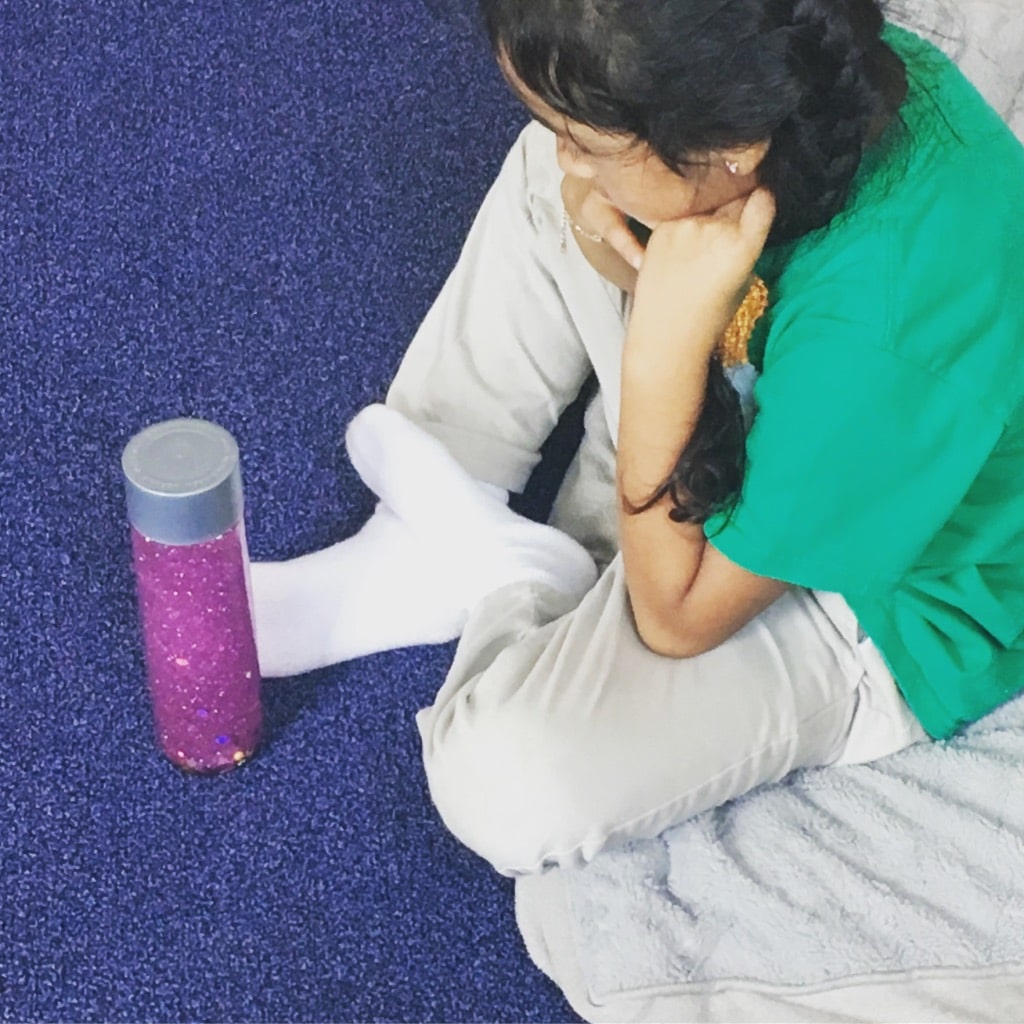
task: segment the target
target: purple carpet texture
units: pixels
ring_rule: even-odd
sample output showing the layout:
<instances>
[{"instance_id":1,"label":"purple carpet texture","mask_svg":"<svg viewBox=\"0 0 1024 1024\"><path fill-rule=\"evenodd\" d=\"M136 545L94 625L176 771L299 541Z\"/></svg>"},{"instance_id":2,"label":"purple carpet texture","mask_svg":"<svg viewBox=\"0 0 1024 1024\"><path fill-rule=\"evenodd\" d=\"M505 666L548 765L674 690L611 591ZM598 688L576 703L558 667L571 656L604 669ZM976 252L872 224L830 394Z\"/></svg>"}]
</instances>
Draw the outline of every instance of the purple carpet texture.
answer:
<instances>
[{"instance_id":1,"label":"purple carpet texture","mask_svg":"<svg viewBox=\"0 0 1024 1024\"><path fill-rule=\"evenodd\" d=\"M471 218L524 117L502 84L471 12L408 0L215 0L0 3L0 789L0 1021L562 1021L576 1019L556 990L529 962L514 924L511 886L448 835L428 801L413 715L441 685L452 647L396 651L262 686L268 735L257 756L235 772L208 778L184 775L159 755L152 734L120 470L122 447L143 426L180 415L211 419L231 431L240 445L250 552L261 559L294 557L356 532L374 503L346 459L340 438L352 414L382 397L404 348L453 264Z\"/></svg>"}]
</instances>

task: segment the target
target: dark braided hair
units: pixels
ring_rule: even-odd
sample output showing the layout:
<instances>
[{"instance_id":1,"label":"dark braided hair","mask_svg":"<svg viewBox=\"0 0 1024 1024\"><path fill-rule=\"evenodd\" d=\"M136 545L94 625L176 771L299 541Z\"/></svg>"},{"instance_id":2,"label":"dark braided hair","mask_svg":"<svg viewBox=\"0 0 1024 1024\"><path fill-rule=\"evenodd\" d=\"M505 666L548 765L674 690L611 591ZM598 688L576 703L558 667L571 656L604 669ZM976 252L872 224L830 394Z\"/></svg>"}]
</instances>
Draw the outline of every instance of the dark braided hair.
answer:
<instances>
[{"instance_id":1,"label":"dark braided hair","mask_svg":"<svg viewBox=\"0 0 1024 1024\"><path fill-rule=\"evenodd\" d=\"M827 225L843 207L864 153L891 121L907 92L904 64L880 37L884 22L878 0L479 0L491 43L530 91L563 116L601 131L634 135L685 178L699 172L709 153L772 141L758 171L759 182L774 193L777 211L768 244L794 240ZM637 512L649 508L667 494L673 502L672 519L699 522L733 502L743 480L745 439L738 400L716 358L711 361L706 395L698 424L671 477Z\"/></svg>"}]
</instances>

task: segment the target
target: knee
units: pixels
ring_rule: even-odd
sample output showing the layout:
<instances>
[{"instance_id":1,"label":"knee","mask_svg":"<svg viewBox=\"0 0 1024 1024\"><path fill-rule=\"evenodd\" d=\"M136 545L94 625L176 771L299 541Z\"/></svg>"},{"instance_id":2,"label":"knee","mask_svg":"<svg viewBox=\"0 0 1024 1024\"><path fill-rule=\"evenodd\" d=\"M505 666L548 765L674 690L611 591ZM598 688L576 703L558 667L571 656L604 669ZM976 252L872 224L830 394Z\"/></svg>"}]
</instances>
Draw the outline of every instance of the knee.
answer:
<instances>
[{"instance_id":1,"label":"knee","mask_svg":"<svg viewBox=\"0 0 1024 1024\"><path fill-rule=\"evenodd\" d=\"M588 800L581 781L579 753L574 744L573 730L563 728L557 720L510 705L481 715L467 699L436 721L425 711L420 721L424 742L424 761L432 799L449 831L505 875L528 874L553 865L563 866L589 858L601 842L596 822L588 823Z\"/></svg>"}]
</instances>

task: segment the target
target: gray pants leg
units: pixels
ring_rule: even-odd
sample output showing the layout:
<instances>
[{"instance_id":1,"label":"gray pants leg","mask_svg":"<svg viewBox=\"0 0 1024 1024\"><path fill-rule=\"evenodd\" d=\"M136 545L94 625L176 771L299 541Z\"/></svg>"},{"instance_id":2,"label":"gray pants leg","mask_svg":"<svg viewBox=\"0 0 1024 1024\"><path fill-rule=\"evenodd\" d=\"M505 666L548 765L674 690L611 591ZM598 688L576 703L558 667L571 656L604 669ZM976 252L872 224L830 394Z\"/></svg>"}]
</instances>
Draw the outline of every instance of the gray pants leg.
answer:
<instances>
[{"instance_id":1,"label":"gray pants leg","mask_svg":"<svg viewBox=\"0 0 1024 1024\"><path fill-rule=\"evenodd\" d=\"M450 672L433 706L418 715L431 794L449 829L503 873L513 875L586 861L608 845L656 834L686 818L803 767L880 757L922 737L889 675L857 636L856 621L836 596L794 589L714 651L686 660L663 658L648 650L636 635L614 534L614 455L598 399L587 415L587 435L554 508L557 524L584 542L606 568L596 587L574 609L556 592L525 583L507 587L485 599L470 618Z\"/></svg>"}]
</instances>

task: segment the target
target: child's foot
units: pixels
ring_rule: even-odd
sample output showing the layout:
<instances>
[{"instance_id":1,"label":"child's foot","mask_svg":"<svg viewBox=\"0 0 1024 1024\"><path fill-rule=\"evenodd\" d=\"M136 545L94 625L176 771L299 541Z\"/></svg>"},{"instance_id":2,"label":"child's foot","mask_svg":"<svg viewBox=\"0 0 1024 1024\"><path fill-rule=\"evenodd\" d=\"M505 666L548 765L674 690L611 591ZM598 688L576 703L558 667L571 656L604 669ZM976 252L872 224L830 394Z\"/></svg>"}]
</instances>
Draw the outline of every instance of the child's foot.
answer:
<instances>
[{"instance_id":1,"label":"child's foot","mask_svg":"<svg viewBox=\"0 0 1024 1024\"><path fill-rule=\"evenodd\" d=\"M442 565L424 551L422 543L387 509L381 505L359 533L330 547L282 562L254 562L251 567L254 623L261 675L268 678L290 676L385 650L444 642L459 637L468 615L457 594L451 593Z\"/></svg>"},{"instance_id":2,"label":"child's foot","mask_svg":"<svg viewBox=\"0 0 1024 1024\"><path fill-rule=\"evenodd\" d=\"M415 535L444 561L453 578L462 581L464 607L471 608L483 597L509 583L524 581L540 582L580 600L597 579L593 560L583 547L563 532L517 515L470 476L439 441L394 410L382 405L372 405L358 413L345 434L350 459L364 481Z\"/></svg>"},{"instance_id":3,"label":"child's foot","mask_svg":"<svg viewBox=\"0 0 1024 1024\"><path fill-rule=\"evenodd\" d=\"M346 438L353 463L367 484L383 499L372 517L355 536L291 561L252 564L254 619L261 673L267 677L288 676L384 650L447 641L459 636L471 610L483 597L507 584L525 581L541 582L579 600L597 579L593 561L584 549L564 533L516 515L488 488L469 477L440 443L394 411L379 405L364 410L353 421Z\"/></svg>"}]
</instances>

